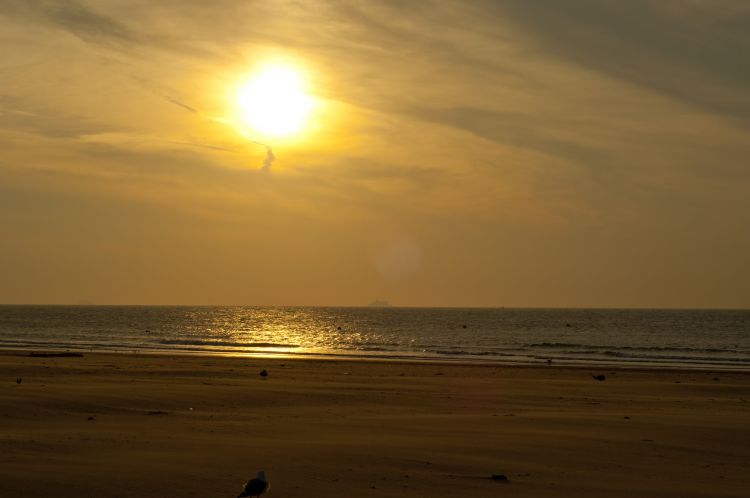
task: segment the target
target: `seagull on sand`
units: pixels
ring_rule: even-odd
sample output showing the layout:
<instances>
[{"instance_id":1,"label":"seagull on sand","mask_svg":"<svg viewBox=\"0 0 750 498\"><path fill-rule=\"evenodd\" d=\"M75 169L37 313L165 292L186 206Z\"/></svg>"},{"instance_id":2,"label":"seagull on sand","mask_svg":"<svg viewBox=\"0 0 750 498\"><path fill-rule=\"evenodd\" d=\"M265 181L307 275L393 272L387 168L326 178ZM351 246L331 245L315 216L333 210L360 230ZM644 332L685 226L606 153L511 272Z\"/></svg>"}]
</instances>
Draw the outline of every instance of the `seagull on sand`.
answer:
<instances>
[{"instance_id":1,"label":"seagull on sand","mask_svg":"<svg viewBox=\"0 0 750 498\"><path fill-rule=\"evenodd\" d=\"M250 497L257 497L264 493L270 489L270 482L266 478L264 471L262 470L258 472L257 476L246 483L242 492L237 498Z\"/></svg>"}]
</instances>

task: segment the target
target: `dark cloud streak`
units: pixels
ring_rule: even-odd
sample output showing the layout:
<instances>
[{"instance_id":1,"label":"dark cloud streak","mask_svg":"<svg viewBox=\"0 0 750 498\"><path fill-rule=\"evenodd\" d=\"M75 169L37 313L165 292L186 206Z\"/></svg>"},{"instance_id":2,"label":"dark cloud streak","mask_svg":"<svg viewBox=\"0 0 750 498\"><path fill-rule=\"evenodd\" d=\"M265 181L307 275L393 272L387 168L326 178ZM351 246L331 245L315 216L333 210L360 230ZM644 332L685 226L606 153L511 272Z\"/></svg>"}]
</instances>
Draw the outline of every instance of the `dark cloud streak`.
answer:
<instances>
[{"instance_id":1,"label":"dark cloud streak","mask_svg":"<svg viewBox=\"0 0 750 498\"><path fill-rule=\"evenodd\" d=\"M542 153L585 162L601 158L604 151L577 143L549 136L550 122L544 117L534 117L513 112L499 111L465 106L449 108L413 108L406 113L413 117L464 131L494 142L514 147L534 150Z\"/></svg>"},{"instance_id":2,"label":"dark cloud streak","mask_svg":"<svg viewBox=\"0 0 750 498\"><path fill-rule=\"evenodd\" d=\"M129 27L117 20L99 13L80 2L73 0L6 0L0 7L0 13L7 15L20 17L27 21L33 21L54 26L70 33L86 42L91 42L115 44L126 44L138 42L139 37Z\"/></svg>"},{"instance_id":3,"label":"dark cloud streak","mask_svg":"<svg viewBox=\"0 0 750 498\"><path fill-rule=\"evenodd\" d=\"M721 14L731 2L708 2L714 16L683 2L667 10L668 2L648 0L617 1L611 0L579 0L575 2L506 0L501 2L486 2L485 7L499 16L507 17L515 26L520 38L537 45L542 52L580 65L684 101L710 112L718 113L750 123L750 66L742 63L750 49L750 10L738 11L730 17Z\"/></svg>"}]
</instances>

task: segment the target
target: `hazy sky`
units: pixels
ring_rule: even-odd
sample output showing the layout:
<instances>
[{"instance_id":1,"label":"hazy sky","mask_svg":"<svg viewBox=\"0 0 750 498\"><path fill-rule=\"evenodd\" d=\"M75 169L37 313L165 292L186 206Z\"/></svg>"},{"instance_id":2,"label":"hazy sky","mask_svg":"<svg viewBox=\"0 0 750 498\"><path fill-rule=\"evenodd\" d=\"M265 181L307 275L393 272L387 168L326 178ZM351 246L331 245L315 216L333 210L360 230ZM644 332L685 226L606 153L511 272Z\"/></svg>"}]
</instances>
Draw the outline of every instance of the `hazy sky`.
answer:
<instances>
[{"instance_id":1,"label":"hazy sky","mask_svg":"<svg viewBox=\"0 0 750 498\"><path fill-rule=\"evenodd\" d=\"M499 0L475 1L2 0L0 12L0 303L260 304L359 305L381 298L400 305L477 306L750 307L750 3L744 0ZM282 61L301 70L318 104L303 135L270 142L277 158L270 172L260 170L266 152L225 121L233 111L232 89L243 76L263 61Z\"/></svg>"}]
</instances>

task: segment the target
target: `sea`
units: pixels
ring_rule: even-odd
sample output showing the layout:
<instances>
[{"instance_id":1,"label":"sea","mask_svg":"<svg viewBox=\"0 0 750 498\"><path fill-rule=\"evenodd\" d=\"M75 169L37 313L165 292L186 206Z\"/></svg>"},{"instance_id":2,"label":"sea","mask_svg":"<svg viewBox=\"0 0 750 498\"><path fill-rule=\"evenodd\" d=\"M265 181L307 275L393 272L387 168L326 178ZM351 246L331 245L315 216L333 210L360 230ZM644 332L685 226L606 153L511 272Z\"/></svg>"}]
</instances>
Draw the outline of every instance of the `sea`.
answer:
<instances>
[{"instance_id":1,"label":"sea","mask_svg":"<svg viewBox=\"0 0 750 498\"><path fill-rule=\"evenodd\" d=\"M618 366L750 370L750 310L568 309L353 307L143 306L27 306L5 305L0 306L0 348L28 351L91 351L248 356L279 356L333 358L395 359L514 364L607 365Z\"/></svg>"}]
</instances>

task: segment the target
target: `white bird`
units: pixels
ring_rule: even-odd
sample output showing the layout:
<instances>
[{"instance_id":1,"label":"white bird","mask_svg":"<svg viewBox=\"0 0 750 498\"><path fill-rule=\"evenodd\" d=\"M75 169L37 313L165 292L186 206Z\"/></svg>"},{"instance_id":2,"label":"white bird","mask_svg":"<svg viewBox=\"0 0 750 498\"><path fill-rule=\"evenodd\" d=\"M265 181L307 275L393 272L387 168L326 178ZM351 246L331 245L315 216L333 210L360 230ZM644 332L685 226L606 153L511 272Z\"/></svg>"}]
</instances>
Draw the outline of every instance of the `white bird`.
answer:
<instances>
[{"instance_id":1,"label":"white bird","mask_svg":"<svg viewBox=\"0 0 750 498\"><path fill-rule=\"evenodd\" d=\"M263 470L258 472L257 476L246 483L242 492L237 498L250 497L257 497L264 493L270 489L270 483L267 479Z\"/></svg>"}]
</instances>

